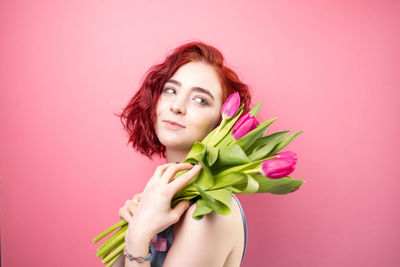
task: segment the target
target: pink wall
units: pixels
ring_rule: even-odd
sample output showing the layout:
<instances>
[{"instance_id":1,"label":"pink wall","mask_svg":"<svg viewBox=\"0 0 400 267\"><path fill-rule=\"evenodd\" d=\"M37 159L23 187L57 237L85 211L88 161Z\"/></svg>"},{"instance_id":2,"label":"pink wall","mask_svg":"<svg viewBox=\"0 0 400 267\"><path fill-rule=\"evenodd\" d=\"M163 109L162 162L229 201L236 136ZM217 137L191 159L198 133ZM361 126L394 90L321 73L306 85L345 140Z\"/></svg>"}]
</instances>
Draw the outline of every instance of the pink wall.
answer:
<instances>
[{"instance_id":1,"label":"pink wall","mask_svg":"<svg viewBox=\"0 0 400 267\"><path fill-rule=\"evenodd\" d=\"M103 266L95 255L96 245L91 242L95 236L118 220L118 210L126 200L142 189L158 161L153 162L139 155L126 145L127 140L119 121L113 114L121 109L133 94L147 68L163 57L168 50L184 42L199 39L222 49L230 66L252 87L255 102L265 100L259 117L264 120L277 116L270 132L285 130L305 130L287 147L299 154L299 162L293 176L308 181L299 191L283 196L265 194L239 197L244 207L249 228L249 243L243 266L305 267L362 266L400 266L399 176L398 154L400 129L399 124L400 48L400 5L398 1L248 1L203 1L192 3L185 1L0 1L0 8L0 102L1 130L0 135L1 264L6 267L31 266Z\"/></svg>"}]
</instances>

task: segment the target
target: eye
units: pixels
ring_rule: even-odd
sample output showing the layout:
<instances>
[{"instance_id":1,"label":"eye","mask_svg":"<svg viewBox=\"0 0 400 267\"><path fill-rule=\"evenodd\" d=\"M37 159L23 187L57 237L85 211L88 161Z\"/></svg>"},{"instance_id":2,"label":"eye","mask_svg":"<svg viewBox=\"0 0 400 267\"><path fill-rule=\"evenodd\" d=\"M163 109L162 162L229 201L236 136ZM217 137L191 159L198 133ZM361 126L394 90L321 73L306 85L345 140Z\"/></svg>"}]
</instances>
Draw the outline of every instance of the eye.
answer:
<instances>
[{"instance_id":1,"label":"eye","mask_svg":"<svg viewBox=\"0 0 400 267\"><path fill-rule=\"evenodd\" d=\"M165 88L163 88L162 93L172 94L176 93L175 89L167 87Z\"/></svg>"},{"instance_id":2,"label":"eye","mask_svg":"<svg viewBox=\"0 0 400 267\"><path fill-rule=\"evenodd\" d=\"M209 103L206 99L199 97L195 97L194 100L198 103L203 106L208 106L209 104Z\"/></svg>"}]
</instances>

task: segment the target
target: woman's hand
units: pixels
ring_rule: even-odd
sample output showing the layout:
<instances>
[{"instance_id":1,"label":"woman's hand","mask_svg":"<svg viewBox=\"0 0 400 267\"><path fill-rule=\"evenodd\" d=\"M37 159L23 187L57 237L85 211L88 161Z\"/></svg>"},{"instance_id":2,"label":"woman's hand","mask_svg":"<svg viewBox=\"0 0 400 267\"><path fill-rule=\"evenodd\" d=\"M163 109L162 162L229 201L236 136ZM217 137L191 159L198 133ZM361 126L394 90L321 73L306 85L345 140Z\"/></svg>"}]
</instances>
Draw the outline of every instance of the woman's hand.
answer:
<instances>
[{"instance_id":1,"label":"woman's hand","mask_svg":"<svg viewBox=\"0 0 400 267\"><path fill-rule=\"evenodd\" d=\"M170 164L161 165L157 167L153 175L147 184L143 192L140 194L139 201L135 208L134 215L129 221L129 225L125 237L126 242L129 243L138 240L145 240L149 241L158 233L162 231L171 225L178 222L182 215L189 206L189 200L180 201L172 210L171 205L172 199L176 192L183 187L201 171L201 165L193 165L189 163L168 163ZM172 179L178 171L189 170L176 179Z\"/></svg>"},{"instance_id":2,"label":"woman's hand","mask_svg":"<svg viewBox=\"0 0 400 267\"><path fill-rule=\"evenodd\" d=\"M143 192L142 193L136 194L135 194L133 198L126 201L124 206L120 208L119 213L119 218L124 220L127 222L129 222L132 218L135 213L137 207L139 203Z\"/></svg>"}]
</instances>

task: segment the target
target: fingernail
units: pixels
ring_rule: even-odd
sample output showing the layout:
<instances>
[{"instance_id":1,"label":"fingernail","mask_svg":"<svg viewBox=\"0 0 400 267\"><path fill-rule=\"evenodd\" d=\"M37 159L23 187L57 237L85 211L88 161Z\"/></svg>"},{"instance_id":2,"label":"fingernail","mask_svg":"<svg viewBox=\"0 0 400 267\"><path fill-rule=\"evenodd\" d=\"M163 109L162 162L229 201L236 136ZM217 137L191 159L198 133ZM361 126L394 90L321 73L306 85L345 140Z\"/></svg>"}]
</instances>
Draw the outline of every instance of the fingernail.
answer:
<instances>
[{"instance_id":1,"label":"fingernail","mask_svg":"<svg viewBox=\"0 0 400 267\"><path fill-rule=\"evenodd\" d=\"M200 165L200 162L195 163L198 165Z\"/></svg>"}]
</instances>

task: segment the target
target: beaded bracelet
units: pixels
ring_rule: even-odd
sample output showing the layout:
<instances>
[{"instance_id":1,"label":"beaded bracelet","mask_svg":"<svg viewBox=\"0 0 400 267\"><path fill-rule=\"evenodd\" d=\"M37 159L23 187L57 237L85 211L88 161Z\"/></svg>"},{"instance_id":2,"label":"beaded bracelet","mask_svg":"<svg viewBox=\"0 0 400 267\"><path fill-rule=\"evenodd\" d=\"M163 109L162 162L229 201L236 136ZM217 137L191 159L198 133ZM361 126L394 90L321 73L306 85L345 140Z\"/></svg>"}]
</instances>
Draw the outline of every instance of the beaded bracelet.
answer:
<instances>
[{"instance_id":1,"label":"beaded bracelet","mask_svg":"<svg viewBox=\"0 0 400 267\"><path fill-rule=\"evenodd\" d=\"M140 263L144 263L142 262L150 260L150 258L152 254L149 246L150 253L145 257L140 256L136 257L132 256L126 249L126 248L125 246L123 255L125 255L130 261L134 260Z\"/></svg>"}]
</instances>

